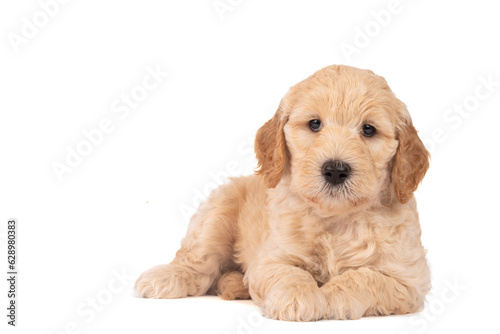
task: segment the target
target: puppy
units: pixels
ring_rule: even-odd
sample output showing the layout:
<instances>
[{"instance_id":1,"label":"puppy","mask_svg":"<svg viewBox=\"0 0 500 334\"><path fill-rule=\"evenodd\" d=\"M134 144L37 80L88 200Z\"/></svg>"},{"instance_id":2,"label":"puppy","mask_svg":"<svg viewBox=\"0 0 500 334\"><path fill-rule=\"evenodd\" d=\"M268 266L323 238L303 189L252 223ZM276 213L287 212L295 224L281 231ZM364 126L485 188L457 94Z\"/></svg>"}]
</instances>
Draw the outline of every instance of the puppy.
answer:
<instances>
[{"instance_id":1,"label":"puppy","mask_svg":"<svg viewBox=\"0 0 500 334\"><path fill-rule=\"evenodd\" d=\"M357 319L363 316L402 314L421 310L430 287L429 270L420 238L421 232L414 194L429 166L429 154L419 138L404 104L396 98L384 79L370 71L346 66L330 66L320 70L290 89L281 102L275 115L258 130L255 142L255 150L259 165L255 175L236 178L215 190L192 218L185 239L171 264L157 266L143 273L136 282L135 289L139 296L149 298L176 298L216 293L225 299L243 299L251 297L269 318L292 321L312 321L322 319Z\"/></svg>"}]
</instances>

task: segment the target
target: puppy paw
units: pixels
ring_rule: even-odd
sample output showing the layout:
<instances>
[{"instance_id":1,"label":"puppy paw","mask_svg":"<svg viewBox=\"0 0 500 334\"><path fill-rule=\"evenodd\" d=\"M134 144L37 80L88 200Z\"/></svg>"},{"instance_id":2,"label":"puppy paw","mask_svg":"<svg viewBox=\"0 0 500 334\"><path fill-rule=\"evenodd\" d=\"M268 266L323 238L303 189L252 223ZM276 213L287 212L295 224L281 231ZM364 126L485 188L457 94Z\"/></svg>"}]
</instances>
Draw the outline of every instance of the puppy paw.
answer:
<instances>
[{"instance_id":1,"label":"puppy paw","mask_svg":"<svg viewBox=\"0 0 500 334\"><path fill-rule=\"evenodd\" d=\"M170 265L160 265L152 268L143 273L137 280L135 284L135 290L138 296L144 298L166 299L186 297L188 294L188 283L186 278L178 271Z\"/></svg>"},{"instance_id":2,"label":"puppy paw","mask_svg":"<svg viewBox=\"0 0 500 334\"><path fill-rule=\"evenodd\" d=\"M360 319L364 314L366 308L364 306L360 301L359 296L355 295L355 292L350 292L354 295L346 295L346 293L339 288L330 283L328 283L319 288L324 295L327 301L327 305L326 310L323 316L324 319L347 320L353 320Z\"/></svg>"},{"instance_id":3,"label":"puppy paw","mask_svg":"<svg viewBox=\"0 0 500 334\"><path fill-rule=\"evenodd\" d=\"M315 284L306 284L308 285L290 286L276 286L272 288L266 299L263 312L273 319L289 321L315 321L321 319L325 313L327 305L325 296Z\"/></svg>"},{"instance_id":4,"label":"puppy paw","mask_svg":"<svg viewBox=\"0 0 500 334\"><path fill-rule=\"evenodd\" d=\"M348 305L340 303L336 304L329 304L327 308L327 312L324 314L323 319L346 320L355 320L360 319L363 315L362 306L358 305Z\"/></svg>"},{"instance_id":5,"label":"puppy paw","mask_svg":"<svg viewBox=\"0 0 500 334\"><path fill-rule=\"evenodd\" d=\"M216 292L222 299L226 300L249 299L250 295L248 289L244 284L244 276L241 272L234 271L230 272L227 272L219 279Z\"/></svg>"}]
</instances>

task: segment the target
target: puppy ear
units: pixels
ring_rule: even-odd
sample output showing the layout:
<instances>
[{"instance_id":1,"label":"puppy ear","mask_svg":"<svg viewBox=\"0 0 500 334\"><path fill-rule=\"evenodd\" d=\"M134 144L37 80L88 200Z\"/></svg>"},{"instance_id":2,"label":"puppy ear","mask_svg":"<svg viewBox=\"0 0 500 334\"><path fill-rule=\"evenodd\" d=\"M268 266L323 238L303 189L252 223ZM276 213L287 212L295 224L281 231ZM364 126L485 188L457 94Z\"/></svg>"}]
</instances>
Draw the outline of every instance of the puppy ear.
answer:
<instances>
[{"instance_id":1,"label":"puppy ear","mask_svg":"<svg viewBox=\"0 0 500 334\"><path fill-rule=\"evenodd\" d=\"M409 201L413 193L417 188L419 184L422 180L429 167L429 162L430 154L418 136L417 132L412 123L408 113L407 118L402 121L402 125L397 130L397 137L399 144L394 160L392 174L392 181L395 193L400 202L404 204Z\"/></svg>"},{"instance_id":2,"label":"puppy ear","mask_svg":"<svg viewBox=\"0 0 500 334\"><path fill-rule=\"evenodd\" d=\"M287 151L284 133L283 129L286 122L283 110L284 101L282 100L279 107L274 116L261 127L256 134L255 143L255 150L258 161L258 168L255 173L262 176L266 185L270 188L276 187L280 180L283 174L287 160Z\"/></svg>"}]
</instances>

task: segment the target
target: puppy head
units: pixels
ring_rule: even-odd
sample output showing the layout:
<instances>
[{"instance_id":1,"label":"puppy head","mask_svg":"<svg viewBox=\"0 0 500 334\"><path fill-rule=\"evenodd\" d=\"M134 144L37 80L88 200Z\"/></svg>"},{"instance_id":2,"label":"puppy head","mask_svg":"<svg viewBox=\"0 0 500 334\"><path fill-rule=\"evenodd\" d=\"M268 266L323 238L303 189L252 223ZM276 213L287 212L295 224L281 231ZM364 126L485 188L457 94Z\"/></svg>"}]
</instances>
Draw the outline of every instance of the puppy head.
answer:
<instances>
[{"instance_id":1,"label":"puppy head","mask_svg":"<svg viewBox=\"0 0 500 334\"><path fill-rule=\"evenodd\" d=\"M394 195L402 203L409 201L428 168L429 154L420 140L404 104L395 97L384 79L370 71L344 66L329 66L319 71L290 89L282 100L275 116L259 129L256 137L255 148L259 164L258 174L262 176L268 187L275 188L285 175L289 181L289 189L298 195L324 216L355 211L371 206L384 195Z\"/></svg>"}]
</instances>

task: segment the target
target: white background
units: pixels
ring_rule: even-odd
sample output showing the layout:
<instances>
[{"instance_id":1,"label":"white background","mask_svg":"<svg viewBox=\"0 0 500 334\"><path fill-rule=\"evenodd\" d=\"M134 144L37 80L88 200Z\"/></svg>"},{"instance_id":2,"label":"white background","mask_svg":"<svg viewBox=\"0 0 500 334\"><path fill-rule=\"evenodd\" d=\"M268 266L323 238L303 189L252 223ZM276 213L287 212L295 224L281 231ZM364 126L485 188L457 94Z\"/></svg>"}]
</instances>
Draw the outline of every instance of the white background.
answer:
<instances>
[{"instance_id":1,"label":"white background","mask_svg":"<svg viewBox=\"0 0 500 334\"><path fill-rule=\"evenodd\" d=\"M321 332L429 333L490 332L498 313L499 195L499 158L500 57L498 8L490 1L402 1L381 26L373 15L391 9L390 1L307 1L221 0L232 8L220 17L212 1L119 1L75 0L61 5L45 25L15 48L10 40L28 30L25 19L44 24L39 1L20 0L0 4L0 116L0 204L2 267L6 271L5 228L8 217L19 219L19 292L18 327L8 333L230 333ZM385 77L398 97L405 102L422 137L433 152L431 167L417 194L424 242L432 272L433 288L424 314L310 323L289 323L264 319L251 301L220 301L216 296L176 300L146 300L133 297L133 280L150 266L171 261L187 228L186 214L215 182L210 173L246 174L256 166L250 148L255 131L273 114L286 89L319 69L330 64L345 64L370 69ZM65 163L68 147L75 149L85 138L83 131L95 130L103 119L110 119L115 126L72 171L64 174L60 182L53 169L53 162ZM170 73L127 117L113 111L122 95L139 89L149 67ZM5 279L1 280L1 305L7 304ZM489 77L498 84L489 91L481 82ZM341 49L348 44L358 49L350 57ZM124 271L123 286L113 276ZM86 304L97 298L97 312ZM368 29L370 36L364 41L359 32ZM2 333L7 325L2 305ZM460 105L466 114L456 113Z\"/></svg>"}]
</instances>

